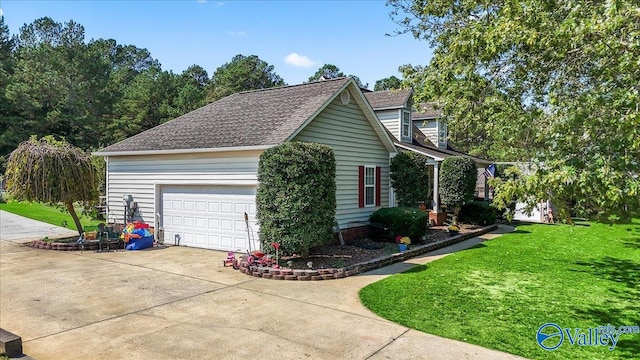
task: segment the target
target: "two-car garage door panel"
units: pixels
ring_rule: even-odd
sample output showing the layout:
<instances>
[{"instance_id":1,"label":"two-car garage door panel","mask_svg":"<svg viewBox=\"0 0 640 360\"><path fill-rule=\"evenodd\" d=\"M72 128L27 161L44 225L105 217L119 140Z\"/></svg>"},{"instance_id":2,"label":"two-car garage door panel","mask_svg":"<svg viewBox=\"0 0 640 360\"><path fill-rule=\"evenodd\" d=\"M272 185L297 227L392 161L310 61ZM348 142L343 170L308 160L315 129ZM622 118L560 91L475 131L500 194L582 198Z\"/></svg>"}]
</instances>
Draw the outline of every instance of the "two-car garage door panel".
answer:
<instances>
[{"instance_id":1,"label":"two-car garage door panel","mask_svg":"<svg viewBox=\"0 0 640 360\"><path fill-rule=\"evenodd\" d=\"M246 226L244 219L244 212L248 214L253 233L257 240L258 229L255 220L256 209L255 204L255 187L215 186L174 186L162 188L162 217L165 234L165 242L174 243L176 235L180 235L182 245L221 250L243 250L248 248ZM252 243L252 249L257 245L257 241Z\"/></svg>"}]
</instances>

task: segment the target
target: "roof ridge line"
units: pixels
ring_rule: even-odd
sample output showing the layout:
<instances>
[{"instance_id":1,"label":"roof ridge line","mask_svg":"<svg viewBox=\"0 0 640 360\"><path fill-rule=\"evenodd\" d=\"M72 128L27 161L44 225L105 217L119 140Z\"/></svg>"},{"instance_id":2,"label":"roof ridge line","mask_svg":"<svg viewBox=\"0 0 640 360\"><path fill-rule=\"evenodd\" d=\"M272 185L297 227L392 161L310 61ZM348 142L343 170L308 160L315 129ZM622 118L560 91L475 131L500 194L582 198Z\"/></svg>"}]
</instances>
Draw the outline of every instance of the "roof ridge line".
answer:
<instances>
[{"instance_id":1,"label":"roof ridge line","mask_svg":"<svg viewBox=\"0 0 640 360\"><path fill-rule=\"evenodd\" d=\"M323 80L317 80L300 84L286 85L274 87L258 89L248 90L243 91L232 94L230 95L235 95L249 93L264 91L276 90L281 89L297 87L310 85L314 84L331 82L335 81L342 80L349 78L350 77L337 77L339 78L335 78Z\"/></svg>"}]
</instances>

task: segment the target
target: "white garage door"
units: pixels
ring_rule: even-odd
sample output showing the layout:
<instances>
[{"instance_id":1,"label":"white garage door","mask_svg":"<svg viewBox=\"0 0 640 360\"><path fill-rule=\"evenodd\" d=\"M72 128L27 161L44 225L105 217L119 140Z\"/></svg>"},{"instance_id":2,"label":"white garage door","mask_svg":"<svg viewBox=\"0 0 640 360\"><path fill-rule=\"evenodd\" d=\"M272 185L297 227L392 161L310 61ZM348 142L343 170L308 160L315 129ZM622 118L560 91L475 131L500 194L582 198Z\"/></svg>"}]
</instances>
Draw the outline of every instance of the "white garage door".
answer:
<instances>
[{"instance_id":1,"label":"white garage door","mask_svg":"<svg viewBox=\"0 0 640 360\"><path fill-rule=\"evenodd\" d=\"M248 239L244 217L245 211L249 216L249 223L252 229L252 237L256 240L250 245L253 250L258 244L258 228L255 217L256 210L255 201L256 186L173 186L162 188L162 218L165 235L165 243L174 244L177 234L180 238L180 245L220 250L245 251L248 247Z\"/></svg>"}]
</instances>

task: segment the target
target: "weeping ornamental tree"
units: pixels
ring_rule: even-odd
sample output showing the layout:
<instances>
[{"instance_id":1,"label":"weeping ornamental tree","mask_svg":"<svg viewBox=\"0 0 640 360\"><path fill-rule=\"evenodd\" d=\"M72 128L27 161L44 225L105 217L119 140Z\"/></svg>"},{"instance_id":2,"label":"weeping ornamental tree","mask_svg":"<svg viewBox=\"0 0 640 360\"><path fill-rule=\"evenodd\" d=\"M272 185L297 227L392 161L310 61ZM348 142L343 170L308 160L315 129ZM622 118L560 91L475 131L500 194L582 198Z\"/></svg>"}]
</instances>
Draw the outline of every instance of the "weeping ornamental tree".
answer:
<instances>
[{"instance_id":1,"label":"weeping ornamental tree","mask_svg":"<svg viewBox=\"0 0 640 360\"><path fill-rule=\"evenodd\" d=\"M17 200L34 201L54 204L63 203L71 215L79 233L83 234L83 229L72 203L78 201L94 201L98 198L97 185L97 173L90 156L78 148L71 145L63 140L57 140L52 136L47 136L38 140L34 135L29 140L21 143L9 156L6 173L7 191L11 197Z\"/></svg>"}]
</instances>

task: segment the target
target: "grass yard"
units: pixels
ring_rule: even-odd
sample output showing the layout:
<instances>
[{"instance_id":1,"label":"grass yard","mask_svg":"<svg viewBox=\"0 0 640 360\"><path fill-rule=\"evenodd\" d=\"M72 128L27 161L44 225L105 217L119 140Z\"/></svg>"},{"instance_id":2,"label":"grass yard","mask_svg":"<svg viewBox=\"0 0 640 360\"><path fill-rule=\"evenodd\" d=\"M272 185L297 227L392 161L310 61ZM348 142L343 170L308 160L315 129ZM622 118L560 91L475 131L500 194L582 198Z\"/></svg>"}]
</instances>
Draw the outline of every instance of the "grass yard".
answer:
<instances>
[{"instance_id":1,"label":"grass yard","mask_svg":"<svg viewBox=\"0 0 640 360\"><path fill-rule=\"evenodd\" d=\"M74 230L77 230L74 222L71 216L65 209L34 202L9 202L7 203L0 203L0 210L2 210L33 219ZM102 221L92 219L89 217L81 215L81 210L76 204L75 208L80 218L81 223L85 231L93 231L97 229L97 225Z\"/></svg>"},{"instance_id":2,"label":"grass yard","mask_svg":"<svg viewBox=\"0 0 640 360\"><path fill-rule=\"evenodd\" d=\"M382 317L421 331L535 359L611 359L638 358L640 351L640 334L620 335L617 345L611 352L606 346L571 346L566 336L562 345L554 351L543 350L536 342L536 332L544 323L556 323L562 328L571 328L571 335L575 335L574 327L584 329L610 324L616 326L640 326L640 220L630 225L583 224L574 226L562 225L521 225L516 231L402 274L392 276L362 289L360 295L362 302L370 309Z\"/></svg>"}]
</instances>

